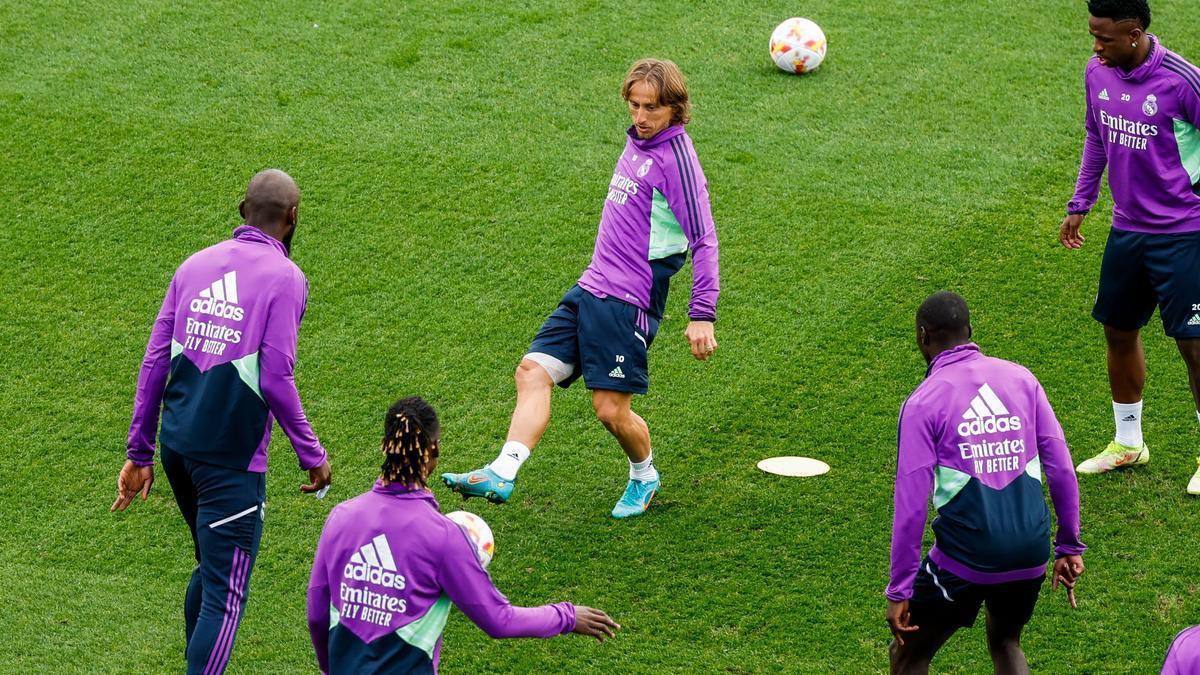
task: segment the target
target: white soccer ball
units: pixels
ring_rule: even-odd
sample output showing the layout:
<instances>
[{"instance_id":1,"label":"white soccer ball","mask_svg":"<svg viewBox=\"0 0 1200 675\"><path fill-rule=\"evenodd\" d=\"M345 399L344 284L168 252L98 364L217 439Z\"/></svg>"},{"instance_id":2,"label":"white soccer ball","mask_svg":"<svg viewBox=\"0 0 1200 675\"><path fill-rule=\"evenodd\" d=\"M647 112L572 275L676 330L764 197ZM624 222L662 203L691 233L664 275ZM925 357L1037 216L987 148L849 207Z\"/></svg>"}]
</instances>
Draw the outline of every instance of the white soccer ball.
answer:
<instances>
[{"instance_id":1,"label":"white soccer ball","mask_svg":"<svg viewBox=\"0 0 1200 675\"><path fill-rule=\"evenodd\" d=\"M476 514L461 510L446 514L446 517L453 521L463 528L474 544L477 556L485 569L494 557L495 544L492 530L482 518Z\"/></svg>"},{"instance_id":2,"label":"white soccer ball","mask_svg":"<svg viewBox=\"0 0 1200 675\"><path fill-rule=\"evenodd\" d=\"M771 35L769 47L771 56L778 68L786 72L800 74L815 71L821 64L826 56L827 42L824 32L817 24L807 18L790 18L777 26Z\"/></svg>"}]
</instances>

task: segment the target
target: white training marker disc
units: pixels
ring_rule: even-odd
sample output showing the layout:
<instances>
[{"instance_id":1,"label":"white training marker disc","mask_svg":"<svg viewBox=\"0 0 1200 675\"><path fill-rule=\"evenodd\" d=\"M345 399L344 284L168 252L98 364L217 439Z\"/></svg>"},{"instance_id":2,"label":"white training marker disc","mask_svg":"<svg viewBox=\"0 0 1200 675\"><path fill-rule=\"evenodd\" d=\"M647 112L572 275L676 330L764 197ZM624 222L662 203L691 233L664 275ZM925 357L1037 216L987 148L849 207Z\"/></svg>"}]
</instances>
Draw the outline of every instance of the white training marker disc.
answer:
<instances>
[{"instance_id":1,"label":"white training marker disc","mask_svg":"<svg viewBox=\"0 0 1200 675\"><path fill-rule=\"evenodd\" d=\"M793 477L810 477L827 473L831 467L825 462L807 457L785 456L763 459L757 464L758 468L765 472L777 475Z\"/></svg>"}]
</instances>

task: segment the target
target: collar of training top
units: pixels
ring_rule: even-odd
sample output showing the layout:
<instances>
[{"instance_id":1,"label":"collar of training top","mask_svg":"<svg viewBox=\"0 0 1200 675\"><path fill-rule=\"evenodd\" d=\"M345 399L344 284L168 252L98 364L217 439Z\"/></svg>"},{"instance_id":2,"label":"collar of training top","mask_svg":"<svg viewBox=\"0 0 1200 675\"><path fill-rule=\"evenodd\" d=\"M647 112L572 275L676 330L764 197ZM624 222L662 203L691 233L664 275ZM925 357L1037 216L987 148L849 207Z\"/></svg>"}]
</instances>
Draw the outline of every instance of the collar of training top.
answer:
<instances>
[{"instance_id":1,"label":"collar of training top","mask_svg":"<svg viewBox=\"0 0 1200 675\"><path fill-rule=\"evenodd\" d=\"M1145 81L1161 64L1165 55L1155 35L1146 33L1151 42L1151 47L1146 59L1139 65L1130 71L1126 71L1120 68L1115 69L1116 73L1121 79L1138 83Z\"/></svg>"},{"instance_id":2,"label":"collar of training top","mask_svg":"<svg viewBox=\"0 0 1200 675\"><path fill-rule=\"evenodd\" d=\"M270 244L286 257L287 253L286 247L278 240L268 235L256 227L247 225L240 225L233 232L233 237L238 240Z\"/></svg>"},{"instance_id":3,"label":"collar of training top","mask_svg":"<svg viewBox=\"0 0 1200 675\"><path fill-rule=\"evenodd\" d=\"M642 150L649 149L678 136L684 133L685 130L683 124L672 124L649 139L642 139L637 136L636 129L632 124L627 130L627 134L635 146Z\"/></svg>"},{"instance_id":4,"label":"collar of training top","mask_svg":"<svg viewBox=\"0 0 1200 675\"><path fill-rule=\"evenodd\" d=\"M949 365L972 359L982 355L981 351L977 344L972 342L957 346L942 352L933 359L927 371L927 377L937 370Z\"/></svg>"},{"instance_id":5,"label":"collar of training top","mask_svg":"<svg viewBox=\"0 0 1200 675\"><path fill-rule=\"evenodd\" d=\"M392 483L385 485L381 479L377 479L374 484L372 491L377 493L386 494L402 498L421 499L428 499L436 508L437 502L432 492L427 488L418 488L414 489L406 485L399 483Z\"/></svg>"}]
</instances>

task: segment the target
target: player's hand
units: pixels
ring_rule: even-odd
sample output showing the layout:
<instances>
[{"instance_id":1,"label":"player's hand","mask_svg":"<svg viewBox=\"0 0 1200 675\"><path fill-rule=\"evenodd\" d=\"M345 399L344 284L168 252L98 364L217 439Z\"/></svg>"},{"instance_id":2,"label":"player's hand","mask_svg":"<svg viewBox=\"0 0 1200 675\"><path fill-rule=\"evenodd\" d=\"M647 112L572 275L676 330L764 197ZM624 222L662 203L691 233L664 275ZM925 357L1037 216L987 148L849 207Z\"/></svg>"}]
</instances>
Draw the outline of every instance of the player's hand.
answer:
<instances>
[{"instance_id":1,"label":"player's hand","mask_svg":"<svg viewBox=\"0 0 1200 675\"><path fill-rule=\"evenodd\" d=\"M127 459L120 471L117 482L117 497L110 508L110 512L125 510L140 492L142 501L146 500L154 479L153 465L139 466Z\"/></svg>"},{"instance_id":2,"label":"player's hand","mask_svg":"<svg viewBox=\"0 0 1200 675\"><path fill-rule=\"evenodd\" d=\"M889 626L898 644L903 645L904 643L903 634L917 631L920 627L909 624L910 616L908 600L898 601L889 600L886 619Z\"/></svg>"},{"instance_id":3,"label":"player's hand","mask_svg":"<svg viewBox=\"0 0 1200 675\"><path fill-rule=\"evenodd\" d=\"M1081 555L1068 555L1055 560L1053 568L1052 590L1056 590L1060 584L1065 587L1070 605L1074 610L1077 606L1074 588L1078 578L1085 571Z\"/></svg>"},{"instance_id":4,"label":"player's hand","mask_svg":"<svg viewBox=\"0 0 1200 675\"><path fill-rule=\"evenodd\" d=\"M331 468L329 462L326 460L316 467L308 470L310 482L300 486L300 491L304 493L313 493L317 492L331 484Z\"/></svg>"},{"instance_id":5,"label":"player's hand","mask_svg":"<svg viewBox=\"0 0 1200 675\"><path fill-rule=\"evenodd\" d=\"M1084 238L1080 231L1082 223L1086 214L1069 214L1064 219L1060 227L1060 241L1065 248L1072 249L1077 249L1082 247Z\"/></svg>"},{"instance_id":6,"label":"player's hand","mask_svg":"<svg viewBox=\"0 0 1200 675\"><path fill-rule=\"evenodd\" d=\"M691 320L683 333L689 342L693 356L698 360L705 361L710 357L717 347L714 326L712 321Z\"/></svg>"},{"instance_id":7,"label":"player's hand","mask_svg":"<svg viewBox=\"0 0 1200 675\"><path fill-rule=\"evenodd\" d=\"M575 606L576 623L572 632L583 635L593 637L602 642L607 638L613 637L620 626L601 610L583 606Z\"/></svg>"}]
</instances>

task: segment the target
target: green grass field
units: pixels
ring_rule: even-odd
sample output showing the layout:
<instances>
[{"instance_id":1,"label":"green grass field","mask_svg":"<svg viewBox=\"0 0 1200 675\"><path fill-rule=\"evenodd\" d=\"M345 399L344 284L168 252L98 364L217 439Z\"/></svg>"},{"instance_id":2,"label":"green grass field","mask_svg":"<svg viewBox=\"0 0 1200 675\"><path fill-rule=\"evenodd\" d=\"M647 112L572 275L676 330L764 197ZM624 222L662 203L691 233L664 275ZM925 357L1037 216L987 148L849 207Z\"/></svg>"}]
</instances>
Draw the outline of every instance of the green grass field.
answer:
<instances>
[{"instance_id":1,"label":"green grass field","mask_svg":"<svg viewBox=\"0 0 1200 675\"><path fill-rule=\"evenodd\" d=\"M653 388L634 405L649 422L665 489L648 516L625 523L607 517L626 480L624 455L594 418L583 387L555 394L552 424L507 507L468 502L497 533L493 579L516 604L570 600L608 610L625 629L603 646L576 636L546 641L491 641L456 611L445 633L444 672L876 672L886 668L885 602L897 409L925 370L912 341L912 312L928 292L949 287L972 303L977 339L989 353L1024 363L1041 378L1079 460L1109 441L1112 425L1100 327L1089 318L1110 206L1107 195L1085 225L1086 247L1069 253L1056 244L1057 227L1074 182L1082 140L1082 73L1089 51L1085 3L977 0L640 3L599 2L292 3L0 0L0 580L0 672L181 672L183 591L191 566L191 542L164 479L126 514L110 514L137 372L151 323L174 268L190 253L229 236L247 178L268 165L291 172L304 192L294 257L311 281L297 377L308 414L333 458L335 488L324 502L300 495L294 455L277 430L268 482L269 514L231 673L315 671L304 618L305 589L316 539L330 507L368 488L377 470L381 414L396 397L421 393L438 407L445 427L442 468L462 472L492 459L509 423L513 368L542 320L588 263L603 198L628 123L618 85L631 61L650 54L674 59L688 76L695 108L690 130L708 178L721 244L720 352L707 365L692 360L683 337L690 272L678 276L651 360ZM1148 468L1082 480L1084 540L1091 546L1075 612L1047 587L1024 642L1033 669L1043 672L1156 672L1174 632L1200 620L1197 502L1183 495L1200 442L1181 361L1156 320L1145 335L1150 370L1146 433L1156 459ZM816 19L830 37L827 65L803 79L778 73L765 52L775 23L797 14ZM1200 19L1185 0L1154 0L1154 30L1173 50L1200 60ZM934 665L942 673L990 670L981 627L959 634ZM781 453L821 457L834 469L818 480L788 480L758 473L756 460ZM437 485L444 511L460 503Z\"/></svg>"}]
</instances>

